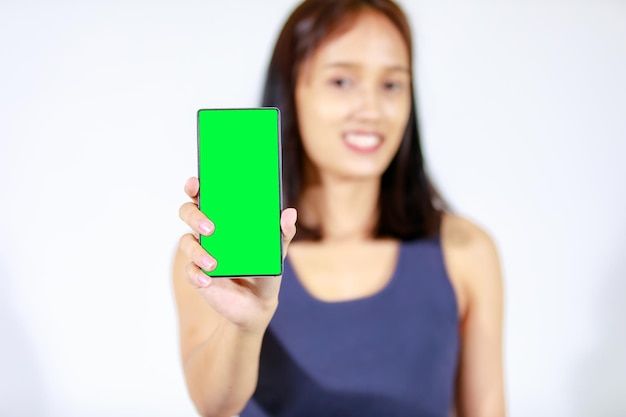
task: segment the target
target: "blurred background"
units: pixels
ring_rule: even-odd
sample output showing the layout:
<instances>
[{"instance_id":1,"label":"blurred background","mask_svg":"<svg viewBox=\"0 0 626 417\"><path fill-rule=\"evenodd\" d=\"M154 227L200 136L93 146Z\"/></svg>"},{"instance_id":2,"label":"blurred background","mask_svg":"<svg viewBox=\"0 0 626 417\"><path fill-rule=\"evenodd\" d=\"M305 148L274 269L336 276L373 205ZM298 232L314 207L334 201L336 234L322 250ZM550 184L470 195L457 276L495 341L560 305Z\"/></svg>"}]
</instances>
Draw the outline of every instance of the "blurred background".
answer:
<instances>
[{"instance_id":1,"label":"blurred background","mask_svg":"<svg viewBox=\"0 0 626 417\"><path fill-rule=\"evenodd\" d=\"M177 218L185 180L196 173L195 110L205 107L245 107L258 105L265 66L279 28L297 2L293 0L211 0L107 2L4 0L0 5L0 417L195 416L185 388L178 353L176 318L170 282L171 261L178 237L187 230ZM488 229L500 247L506 287L505 350L508 405L511 416L625 416L626 404L626 163L626 2L619 0L474 1L448 0L402 0L416 36L416 81L426 159L437 185L456 211Z\"/></svg>"}]
</instances>

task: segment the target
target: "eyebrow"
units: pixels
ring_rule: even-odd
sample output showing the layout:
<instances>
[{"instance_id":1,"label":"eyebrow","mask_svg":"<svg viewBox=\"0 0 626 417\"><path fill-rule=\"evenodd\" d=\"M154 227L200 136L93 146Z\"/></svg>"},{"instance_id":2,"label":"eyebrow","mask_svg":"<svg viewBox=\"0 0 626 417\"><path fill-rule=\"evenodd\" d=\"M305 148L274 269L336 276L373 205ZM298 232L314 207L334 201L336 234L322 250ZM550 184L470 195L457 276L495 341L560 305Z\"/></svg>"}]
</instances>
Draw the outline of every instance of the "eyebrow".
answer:
<instances>
[{"instance_id":1,"label":"eyebrow","mask_svg":"<svg viewBox=\"0 0 626 417\"><path fill-rule=\"evenodd\" d=\"M324 65L324 68L355 68L360 66L354 63L337 61L339 62L332 62L328 64ZM391 65L384 68L393 71L398 71L405 72L410 74L410 68L400 65Z\"/></svg>"}]
</instances>

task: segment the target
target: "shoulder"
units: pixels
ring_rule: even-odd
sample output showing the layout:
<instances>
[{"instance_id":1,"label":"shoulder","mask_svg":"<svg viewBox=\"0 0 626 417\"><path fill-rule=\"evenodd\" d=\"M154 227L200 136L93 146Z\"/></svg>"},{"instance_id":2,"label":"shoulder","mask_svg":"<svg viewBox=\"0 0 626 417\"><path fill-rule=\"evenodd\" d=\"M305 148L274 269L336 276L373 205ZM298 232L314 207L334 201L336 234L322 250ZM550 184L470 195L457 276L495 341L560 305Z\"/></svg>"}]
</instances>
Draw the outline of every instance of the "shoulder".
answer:
<instances>
[{"instance_id":1,"label":"shoulder","mask_svg":"<svg viewBox=\"0 0 626 417\"><path fill-rule=\"evenodd\" d=\"M489 294L499 294L501 286L501 275L498 251L495 243L491 236L479 226L466 218L450 214L444 214L441 227L441 239L445 262L449 277L456 291L460 309L463 313L472 302Z\"/></svg>"},{"instance_id":2,"label":"shoulder","mask_svg":"<svg viewBox=\"0 0 626 417\"><path fill-rule=\"evenodd\" d=\"M481 261L490 260L497 260L497 248L491 236L482 228L473 222L463 217L445 213L442 218L441 232L442 244L452 250L466 253L475 257L479 257Z\"/></svg>"}]
</instances>

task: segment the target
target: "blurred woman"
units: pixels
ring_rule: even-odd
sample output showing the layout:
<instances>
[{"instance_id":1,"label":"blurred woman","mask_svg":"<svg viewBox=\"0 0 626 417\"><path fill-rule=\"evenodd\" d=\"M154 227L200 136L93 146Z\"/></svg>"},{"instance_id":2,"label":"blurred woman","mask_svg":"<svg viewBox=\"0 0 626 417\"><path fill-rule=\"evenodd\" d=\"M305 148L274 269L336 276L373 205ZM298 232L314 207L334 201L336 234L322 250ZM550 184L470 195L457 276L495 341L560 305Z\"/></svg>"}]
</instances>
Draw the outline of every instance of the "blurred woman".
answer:
<instances>
[{"instance_id":1,"label":"blurred woman","mask_svg":"<svg viewBox=\"0 0 626 417\"><path fill-rule=\"evenodd\" d=\"M181 355L190 396L202 416L421 416L501 416L505 414L502 362L502 281L496 248L487 234L473 223L448 211L426 175L420 144L413 89L412 42L407 18L391 0L306 0L294 11L281 31L269 67L262 105L280 107L282 115L284 197L289 208L282 212L281 225L287 255L282 278L212 279L200 269L211 271L218 262L198 244L197 234L210 235L215 226L197 207L198 180L192 177L184 187L191 201L181 205L180 216L194 232L181 237L173 273L180 328Z\"/></svg>"}]
</instances>

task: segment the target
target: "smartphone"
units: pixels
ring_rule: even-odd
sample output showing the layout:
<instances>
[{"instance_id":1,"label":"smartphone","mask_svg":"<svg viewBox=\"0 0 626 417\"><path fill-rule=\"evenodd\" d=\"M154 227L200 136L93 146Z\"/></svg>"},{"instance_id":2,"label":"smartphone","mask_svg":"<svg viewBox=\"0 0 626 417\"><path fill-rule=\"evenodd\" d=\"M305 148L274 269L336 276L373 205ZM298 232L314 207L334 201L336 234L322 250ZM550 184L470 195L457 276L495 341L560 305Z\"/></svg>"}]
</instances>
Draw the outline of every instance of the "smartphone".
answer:
<instances>
[{"instance_id":1,"label":"smartphone","mask_svg":"<svg viewBox=\"0 0 626 417\"><path fill-rule=\"evenodd\" d=\"M283 252L280 225L280 216L282 209L281 148L280 139L280 113L278 108L251 108L247 109L200 109L197 114L198 150L199 208L215 225L214 233L209 236L200 236L200 245L217 260L217 267L212 271L205 271L210 277L268 277L281 275L283 267Z\"/></svg>"}]
</instances>

